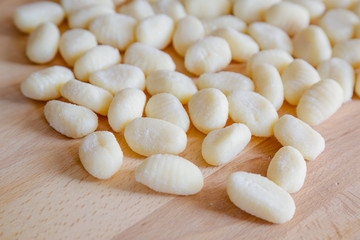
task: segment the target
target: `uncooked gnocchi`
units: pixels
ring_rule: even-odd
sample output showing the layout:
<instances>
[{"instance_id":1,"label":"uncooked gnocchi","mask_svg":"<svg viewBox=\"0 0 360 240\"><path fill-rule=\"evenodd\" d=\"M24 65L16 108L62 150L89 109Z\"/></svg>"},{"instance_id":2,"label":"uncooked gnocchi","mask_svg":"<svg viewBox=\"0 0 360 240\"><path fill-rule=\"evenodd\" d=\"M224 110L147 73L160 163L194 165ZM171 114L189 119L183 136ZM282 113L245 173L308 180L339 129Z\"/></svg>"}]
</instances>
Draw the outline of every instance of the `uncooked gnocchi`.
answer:
<instances>
[{"instance_id":1,"label":"uncooked gnocchi","mask_svg":"<svg viewBox=\"0 0 360 240\"><path fill-rule=\"evenodd\" d=\"M270 101L261 95L257 93L250 91L246 91L238 90L234 91L228 95L229 107L229 111L231 119L235 122L242 123L246 124L249 128L252 134L259 137L269 137L273 135L273 127L275 123L278 119L278 115L276 110Z\"/></svg>"},{"instance_id":2,"label":"uncooked gnocchi","mask_svg":"<svg viewBox=\"0 0 360 240\"><path fill-rule=\"evenodd\" d=\"M90 23L89 28L91 32L95 35L99 43L112 46L119 49L120 51L124 51L131 44L135 41L134 32L135 34L135 27L137 23L135 19L129 16L121 14L117 14L110 14L102 15L97 17Z\"/></svg>"},{"instance_id":3,"label":"uncooked gnocchi","mask_svg":"<svg viewBox=\"0 0 360 240\"><path fill-rule=\"evenodd\" d=\"M97 45L97 41L95 36L89 31L84 29L73 29L66 31L62 34L60 38L59 49L61 55L65 61L71 68L74 64L79 57L80 57L86 52Z\"/></svg>"},{"instance_id":4,"label":"uncooked gnocchi","mask_svg":"<svg viewBox=\"0 0 360 240\"><path fill-rule=\"evenodd\" d=\"M260 21L264 20L266 10L273 5L281 1L282 0L235 0L234 3L233 10L233 14L244 21L248 24L256 21Z\"/></svg>"},{"instance_id":5,"label":"uncooked gnocchi","mask_svg":"<svg viewBox=\"0 0 360 240\"><path fill-rule=\"evenodd\" d=\"M190 123L189 117L186 111L181 103L178 98L173 95L169 93L160 93L155 95L150 98L146 105L145 112L147 117L161 119L172 123L182 128L186 132L188 131Z\"/></svg>"},{"instance_id":6,"label":"uncooked gnocchi","mask_svg":"<svg viewBox=\"0 0 360 240\"><path fill-rule=\"evenodd\" d=\"M297 106L296 111L298 118L302 120L310 125L317 125L328 119L331 116L340 108L343 102L343 91L341 86L335 80L329 79L325 79L315 84L305 91L300 100Z\"/></svg>"},{"instance_id":7,"label":"uncooked gnocchi","mask_svg":"<svg viewBox=\"0 0 360 240\"><path fill-rule=\"evenodd\" d=\"M15 26L21 31L25 33L30 33L41 24L47 22L51 22L55 24L55 25L59 25L64 19L65 14L63 8L58 4L54 2L46 1L38 1L40 2L35 2L22 5L16 9L13 18Z\"/></svg>"},{"instance_id":8,"label":"uncooked gnocchi","mask_svg":"<svg viewBox=\"0 0 360 240\"><path fill-rule=\"evenodd\" d=\"M220 71L222 72L212 73L205 73L201 75L198 79L198 83L199 89L212 88L216 88L220 90L226 95L230 94L232 91L237 90L246 90L253 91L254 89L254 84L252 80L244 75L240 73L233 72L227 71Z\"/></svg>"},{"instance_id":9,"label":"uncooked gnocchi","mask_svg":"<svg viewBox=\"0 0 360 240\"><path fill-rule=\"evenodd\" d=\"M258 43L261 50L274 49L281 49L286 51L290 54L292 54L293 50L292 42L290 37L288 36L286 32L282 30L282 29L265 22L254 22L248 26L247 30L249 35Z\"/></svg>"},{"instance_id":10,"label":"uncooked gnocchi","mask_svg":"<svg viewBox=\"0 0 360 240\"><path fill-rule=\"evenodd\" d=\"M158 155L153 155L144 160L135 170L135 175L136 181L141 183L158 192L180 195L192 195L198 193L202 189L204 182L203 175L198 167L190 161L176 155L164 154L156 154Z\"/></svg>"},{"instance_id":11,"label":"uncooked gnocchi","mask_svg":"<svg viewBox=\"0 0 360 240\"><path fill-rule=\"evenodd\" d=\"M90 75L95 72L101 70L119 63L121 59L121 56L119 52L116 48L106 45L99 45L89 50L79 58L76 61L74 65L74 72L77 79L83 81L88 81Z\"/></svg>"},{"instance_id":12,"label":"uncooked gnocchi","mask_svg":"<svg viewBox=\"0 0 360 240\"><path fill-rule=\"evenodd\" d=\"M232 58L231 51L229 44L222 38L213 36L209 36L199 40L190 46L187 50L185 56L185 68L190 72L197 75L200 75L207 72L215 72L220 70L224 68L230 64Z\"/></svg>"},{"instance_id":13,"label":"uncooked gnocchi","mask_svg":"<svg viewBox=\"0 0 360 240\"><path fill-rule=\"evenodd\" d=\"M234 29L230 27L226 27L224 28L220 28L211 33L213 34L211 35L220 37L224 39L228 42L231 51L232 59L232 60L240 62L247 62L250 57L258 52L259 52L259 46L249 35L239 32Z\"/></svg>"},{"instance_id":14,"label":"uncooked gnocchi","mask_svg":"<svg viewBox=\"0 0 360 240\"><path fill-rule=\"evenodd\" d=\"M55 56L57 52L60 38L60 32L58 28L54 23L50 22L46 22L39 25L30 35L27 41L26 50L26 55L30 61L40 64L44 64L50 62Z\"/></svg>"},{"instance_id":15,"label":"uncooked gnocchi","mask_svg":"<svg viewBox=\"0 0 360 240\"><path fill-rule=\"evenodd\" d=\"M267 178L274 182L289 193L294 193L300 190L304 183L306 175L307 167L304 158L300 152L296 148L289 146L285 146L278 150L275 155L270 162L267 171Z\"/></svg>"},{"instance_id":16,"label":"uncooked gnocchi","mask_svg":"<svg viewBox=\"0 0 360 240\"><path fill-rule=\"evenodd\" d=\"M123 153L113 133L106 131L98 131L88 135L83 139L81 144L79 148L79 157L82 164L86 170L93 176L99 179L107 179L113 176L120 168L122 164L123 160Z\"/></svg>"},{"instance_id":17,"label":"uncooked gnocchi","mask_svg":"<svg viewBox=\"0 0 360 240\"><path fill-rule=\"evenodd\" d=\"M310 22L310 16L309 12L305 8L300 5L291 2L285 1L280 1L279 3L275 4L268 8L265 14L265 21L282 29L290 35L288 36L293 36L300 31L308 26Z\"/></svg>"},{"instance_id":18,"label":"uncooked gnocchi","mask_svg":"<svg viewBox=\"0 0 360 240\"><path fill-rule=\"evenodd\" d=\"M93 73L89 76L89 82L94 85L98 86L105 89L114 94L125 88L137 88L143 90L145 89L145 75L141 69L135 66L126 64L116 64L116 65L97 71Z\"/></svg>"},{"instance_id":19,"label":"uncooked gnocchi","mask_svg":"<svg viewBox=\"0 0 360 240\"><path fill-rule=\"evenodd\" d=\"M219 90L215 88L207 88L199 91L192 96L188 104L189 114L192 122L197 129L202 132L206 134L214 130L224 127L227 121L229 112L229 104L227 99L225 95Z\"/></svg>"},{"instance_id":20,"label":"uncooked gnocchi","mask_svg":"<svg viewBox=\"0 0 360 240\"><path fill-rule=\"evenodd\" d=\"M73 103L87 107L95 112L101 114L99 115L107 116L108 109L113 97L111 93L104 89L91 84L76 80L71 80L66 82L63 86L60 91L62 96L66 98Z\"/></svg>"},{"instance_id":21,"label":"uncooked gnocchi","mask_svg":"<svg viewBox=\"0 0 360 240\"><path fill-rule=\"evenodd\" d=\"M33 73L25 80L21 83L20 88L23 95L29 98L37 100L45 101L55 99L61 97L60 91L61 87L69 80L74 79L74 75L71 70L65 67L59 66L53 66Z\"/></svg>"},{"instance_id":22,"label":"uncooked gnocchi","mask_svg":"<svg viewBox=\"0 0 360 240\"><path fill-rule=\"evenodd\" d=\"M88 108L81 106L56 100L51 100L46 103L44 110L44 114L46 119L50 126L58 132L68 137L73 138L80 138L89 134L93 132L97 129L98 125L98 118L96 114Z\"/></svg>"},{"instance_id":23,"label":"uncooked gnocchi","mask_svg":"<svg viewBox=\"0 0 360 240\"><path fill-rule=\"evenodd\" d=\"M237 207L250 214L273 223L284 223L292 219L295 213L296 206L290 194L267 178L257 174L240 171L231 174L227 182L227 193L230 199Z\"/></svg>"},{"instance_id":24,"label":"uncooked gnocchi","mask_svg":"<svg viewBox=\"0 0 360 240\"><path fill-rule=\"evenodd\" d=\"M264 50L257 53L252 56L247 63L247 74L251 77L254 70L254 68L258 65L267 63L276 67L280 74L294 59L287 51L280 49L267 49L269 50Z\"/></svg>"},{"instance_id":25,"label":"uncooked gnocchi","mask_svg":"<svg viewBox=\"0 0 360 240\"><path fill-rule=\"evenodd\" d=\"M228 14L231 12L231 0L195 0L197 1L191 0L183 0L184 7L186 11L189 15L191 15L195 16L199 18L210 18Z\"/></svg>"},{"instance_id":26,"label":"uncooked gnocchi","mask_svg":"<svg viewBox=\"0 0 360 240\"><path fill-rule=\"evenodd\" d=\"M299 119L289 114L285 114L275 123L274 128L274 134L278 141L284 146L291 146L295 148L300 151L303 156L306 160L314 160L324 151L325 147L325 141L323 137L306 123Z\"/></svg>"},{"instance_id":27,"label":"uncooked gnocchi","mask_svg":"<svg viewBox=\"0 0 360 240\"><path fill-rule=\"evenodd\" d=\"M300 99L304 92L314 84L320 81L320 77L319 74L315 68L303 59L296 59L285 68L281 76L283 82L284 88L284 95L287 102L293 105L297 105Z\"/></svg>"},{"instance_id":28,"label":"uncooked gnocchi","mask_svg":"<svg viewBox=\"0 0 360 240\"><path fill-rule=\"evenodd\" d=\"M332 57L335 57L340 58L346 61L351 64L354 68L356 68L360 66L360 39L351 39L336 44L333 49Z\"/></svg>"},{"instance_id":29,"label":"uncooked gnocchi","mask_svg":"<svg viewBox=\"0 0 360 240\"><path fill-rule=\"evenodd\" d=\"M155 15L147 17L139 21L136 26L135 33L137 42L140 42L159 49L163 49L167 47L171 42L173 35L174 27L174 23L173 19L168 16L164 14L155 14Z\"/></svg>"},{"instance_id":30,"label":"uncooked gnocchi","mask_svg":"<svg viewBox=\"0 0 360 240\"><path fill-rule=\"evenodd\" d=\"M146 89L150 95L154 95L160 93L170 93L177 97L183 104L187 104L192 96L197 92L196 86L192 79L182 73L168 70L158 70L150 73L146 79Z\"/></svg>"},{"instance_id":31,"label":"uncooked gnocchi","mask_svg":"<svg viewBox=\"0 0 360 240\"><path fill-rule=\"evenodd\" d=\"M251 139L251 133L248 127L245 124L236 123L224 128L212 131L205 137L203 141L201 150L203 158L207 163L215 166L225 164L229 162L235 158L247 145Z\"/></svg>"},{"instance_id":32,"label":"uncooked gnocchi","mask_svg":"<svg viewBox=\"0 0 360 240\"><path fill-rule=\"evenodd\" d=\"M218 17L201 19L205 32L206 36L210 35L216 30L220 28L229 27L239 32L245 32L246 28L246 23L239 18L236 17L232 15L224 15Z\"/></svg>"},{"instance_id":33,"label":"uncooked gnocchi","mask_svg":"<svg viewBox=\"0 0 360 240\"><path fill-rule=\"evenodd\" d=\"M123 14L131 16L138 20L154 15L154 11L151 6L149 2L144 0L135 0L121 6L119 10L120 13Z\"/></svg>"},{"instance_id":34,"label":"uncooked gnocchi","mask_svg":"<svg viewBox=\"0 0 360 240\"><path fill-rule=\"evenodd\" d=\"M117 132L124 130L128 123L137 118L142 117L146 101L146 96L144 92L138 89L134 88L126 88L116 93L114 97L109 106L108 113L108 120L109 124L114 131Z\"/></svg>"},{"instance_id":35,"label":"uncooked gnocchi","mask_svg":"<svg viewBox=\"0 0 360 240\"><path fill-rule=\"evenodd\" d=\"M170 55L154 47L152 47L142 43L134 43L129 46L125 53L124 58L124 63L127 64L134 65L138 67L144 71L145 75L149 75L152 72L158 70L170 70L175 71L176 66L173 60Z\"/></svg>"},{"instance_id":36,"label":"uncooked gnocchi","mask_svg":"<svg viewBox=\"0 0 360 240\"><path fill-rule=\"evenodd\" d=\"M321 62L330 58L332 54L332 49L331 44L326 34L322 28L315 25L311 25L296 34L293 38L293 53L294 57L303 59L313 66L316 66L321 63Z\"/></svg>"},{"instance_id":37,"label":"uncooked gnocchi","mask_svg":"<svg viewBox=\"0 0 360 240\"><path fill-rule=\"evenodd\" d=\"M199 19L193 16L186 16L177 23L176 26L173 37L172 42L173 46L175 50L180 56L184 57L187 49L190 46L195 42L205 36L204 28L203 25Z\"/></svg>"},{"instance_id":38,"label":"uncooked gnocchi","mask_svg":"<svg viewBox=\"0 0 360 240\"><path fill-rule=\"evenodd\" d=\"M132 121L125 127L124 136L127 143L132 150L140 155L149 156L156 154L178 154L184 151L186 147L187 143L187 136L183 129L176 125L164 120L151 118L137 118Z\"/></svg>"},{"instance_id":39,"label":"uncooked gnocchi","mask_svg":"<svg viewBox=\"0 0 360 240\"><path fill-rule=\"evenodd\" d=\"M282 80L280 75L277 69L273 65L267 64L260 64L255 67L253 74L253 79L255 87L255 91L262 95L272 103L276 110L279 110L283 103L284 99L284 88Z\"/></svg>"},{"instance_id":40,"label":"uncooked gnocchi","mask_svg":"<svg viewBox=\"0 0 360 240\"><path fill-rule=\"evenodd\" d=\"M343 98L344 96L343 102L345 102L350 101L353 95L354 89L355 75L353 67L347 62L345 60L338 58L332 58L330 59L325 61L321 63L317 66L317 69L322 80L323 79L327 79L329 78L334 80L338 82L341 86L343 90Z\"/></svg>"}]
</instances>

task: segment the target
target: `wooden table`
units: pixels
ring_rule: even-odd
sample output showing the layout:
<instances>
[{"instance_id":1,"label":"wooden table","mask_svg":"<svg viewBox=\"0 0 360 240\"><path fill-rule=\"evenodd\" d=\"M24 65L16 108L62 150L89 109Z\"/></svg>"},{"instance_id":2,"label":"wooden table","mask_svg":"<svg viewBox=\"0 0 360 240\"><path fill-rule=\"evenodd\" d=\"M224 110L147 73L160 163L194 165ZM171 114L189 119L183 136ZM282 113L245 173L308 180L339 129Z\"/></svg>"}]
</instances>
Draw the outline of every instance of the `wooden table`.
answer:
<instances>
[{"instance_id":1,"label":"wooden table","mask_svg":"<svg viewBox=\"0 0 360 240\"><path fill-rule=\"evenodd\" d=\"M360 101L358 97L343 105L339 111L324 123L315 127L326 139L326 149L315 161L307 162L308 172L304 187L297 193L293 194L297 209L294 217L290 222L280 225L269 224L242 211L232 204L226 194L225 185L228 176L233 172L241 170L265 175L270 159L281 146L274 137L268 138L259 138L253 137L251 142L235 160L225 166L213 167L206 164L201 156L201 144L204 136L192 126L188 133L188 144L186 150L180 155L199 165L205 177L205 185L201 192L193 196L182 197L157 193L136 182L134 176L134 169L145 158L131 151L125 142L122 133L116 134L125 155L124 164L117 174L107 181L96 180L86 172L79 161L78 152L80 140L66 138L49 127L43 115L44 102L33 101L22 96L19 90L19 83L31 73L51 65L65 65L59 56L48 65L33 65L26 59L24 52L27 36L17 31L12 23L11 17L16 6L31 1L23 0L1 0L0 5L0 160L0 239L168 239L360 239ZM175 54L172 49L166 49L174 58L180 72L185 72L182 59ZM295 108L285 104L280 110L279 115L286 113L295 114ZM100 117L99 130L110 130L106 117ZM227 69L243 73L245 65L233 64Z\"/></svg>"}]
</instances>

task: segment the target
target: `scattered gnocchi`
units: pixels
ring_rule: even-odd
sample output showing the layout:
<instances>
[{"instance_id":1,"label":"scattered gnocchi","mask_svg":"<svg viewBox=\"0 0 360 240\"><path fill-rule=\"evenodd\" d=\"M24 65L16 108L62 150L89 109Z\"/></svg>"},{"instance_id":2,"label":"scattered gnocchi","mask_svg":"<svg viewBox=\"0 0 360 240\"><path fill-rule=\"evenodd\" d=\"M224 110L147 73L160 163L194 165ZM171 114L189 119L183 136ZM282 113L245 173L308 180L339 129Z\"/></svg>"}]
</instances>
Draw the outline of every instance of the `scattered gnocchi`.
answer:
<instances>
[{"instance_id":1,"label":"scattered gnocchi","mask_svg":"<svg viewBox=\"0 0 360 240\"><path fill-rule=\"evenodd\" d=\"M273 223L285 223L293 218L296 207L290 194L299 191L304 184L307 168L305 160L314 160L325 150L325 139L310 126L320 124L331 116L346 102L351 100L354 92L360 96L360 74L355 75L360 64L360 31L359 22L360 4L353 1L273 0L212 0L154 1L136 0L128 2L121 0L61 0L59 4L48 1L36 2L17 7L13 19L15 26L28 36L25 54L31 62L41 64L51 63L58 52L69 68L55 65L33 73L19 85L22 94L31 99L47 102L44 108L45 119L54 130L70 138L83 138L79 150L80 160L87 172L98 179L108 179L118 172L123 162L124 155L115 135L108 131L98 131L98 114L106 117L113 132L122 132L128 146L136 153L147 157L135 170L135 180L158 192L180 195L197 194L205 185L202 170L190 161L178 155L186 149L188 141L187 132L197 130L205 134L201 147L201 155L206 163L215 166L226 164L236 158L250 142L252 135L259 137L274 137L284 146L276 152L267 169L267 177L241 171L230 174L226 189L231 202L246 212ZM279 118L278 112L285 101L296 106L296 117L286 114ZM226 68L233 61L245 63L242 70ZM175 61L184 60L184 66L176 65L170 50L170 44L179 57ZM55 100L62 97L72 103Z\"/></svg>"}]
</instances>

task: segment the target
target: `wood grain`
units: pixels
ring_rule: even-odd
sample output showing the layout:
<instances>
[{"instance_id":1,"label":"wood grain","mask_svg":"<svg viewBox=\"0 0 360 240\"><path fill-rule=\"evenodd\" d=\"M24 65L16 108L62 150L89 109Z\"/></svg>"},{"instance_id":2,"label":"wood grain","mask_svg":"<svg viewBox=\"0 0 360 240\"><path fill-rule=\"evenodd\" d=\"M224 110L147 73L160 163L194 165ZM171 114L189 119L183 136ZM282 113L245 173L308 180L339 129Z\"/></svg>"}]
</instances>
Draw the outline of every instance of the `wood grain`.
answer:
<instances>
[{"instance_id":1,"label":"wood grain","mask_svg":"<svg viewBox=\"0 0 360 240\"><path fill-rule=\"evenodd\" d=\"M265 175L270 159L281 146L274 137L268 138L259 138L253 137L251 142L235 160L223 167L212 167L206 164L201 156L201 144L204 136L191 125L186 151L180 155L199 165L205 177L205 185L202 191L194 196L182 197L157 193L136 182L134 178L134 169L145 158L131 151L125 142L122 133L115 134L125 154L124 164L118 173L110 179L105 181L96 180L85 171L80 162L77 153L80 140L69 139L54 131L47 123L43 115L44 102L33 101L22 96L19 90L19 83L32 72L53 65L66 65L59 56L48 65L33 65L26 59L24 52L27 36L17 31L12 23L11 17L15 8L21 4L32 1L24 0L1 0L0 5L0 135L0 239L179 239L360 239L360 101L358 97L343 105L341 109L328 120L315 128L326 138L326 150L315 161L307 162L308 172L304 187L297 193L293 194L297 208L295 216L290 222L280 225L270 224L245 213L233 205L226 195L225 186L226 179L234 171L242 170ZM167 51L175 58L178 71L186 73L182 58L177 56L170 47ZM279 111L280 116L285 113L295 114L295 108L285 104ZM100 117L99 130L110 130L106 117ZM244 65L234 63L226 69L244 73Z\"/></svg>"}]
</instances>

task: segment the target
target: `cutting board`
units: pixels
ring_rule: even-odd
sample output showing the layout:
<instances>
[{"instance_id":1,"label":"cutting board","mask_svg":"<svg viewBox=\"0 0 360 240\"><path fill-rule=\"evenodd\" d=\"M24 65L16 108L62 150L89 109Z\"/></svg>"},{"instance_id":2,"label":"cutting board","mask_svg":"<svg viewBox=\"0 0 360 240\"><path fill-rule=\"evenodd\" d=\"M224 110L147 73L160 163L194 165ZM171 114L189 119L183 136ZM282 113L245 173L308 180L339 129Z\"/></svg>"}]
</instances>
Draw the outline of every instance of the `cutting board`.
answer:
<instances>
[{"instance_id":1,"label":"cutting board","mask_svg":"<svg viewBox=\"0 0 360 240\"><path fill-rule=\"evenodd\" d=\"M205 136L192 126L188 133L188 142L186 150L180 155L199 166L205 178L204 187L200 193L192 196L180 196L158 193L135 181L134 170L145 158L135 153L127 146L122 133L115 134L125 155L123 166L111 179L103 181L95 179L86 172L79 161L78 148L81 140L64 137L49 126L43 115L44 102L35 101L25 98L19 90L19 83L33 72L53 65L66 65L59 55L49 65L34 65L27 60L24 53L27 36L17 31L11 21L14 8L30 0L2 0L0 4L0 176L0 239L203 239L360 239L360 99L354 96L352 101L346 103L329 119L315 128L323 135L326 141L326 149L316 160L307 162L308 169L305 184L299 192L292 194L297 208L294 218L287 223L279 225L267 223L244 212L231 203L226 193L226 181L231 173L240 170L260 174L265 176L269 162L281 145L274 137L266 138L253 137L249 145L231 162L225 166L215 167L207 165L201 156L201 143ZM166 51L172 55L179 71L188 74L184 68L183 60L169 47ZM280 116L286 113L295 114L295 108L285 103L279 112ZM233 63L226 69L244 73L245 65ZM105 117L99 117L99 130L111 130Z\"/></svg>"}]
</instances>

